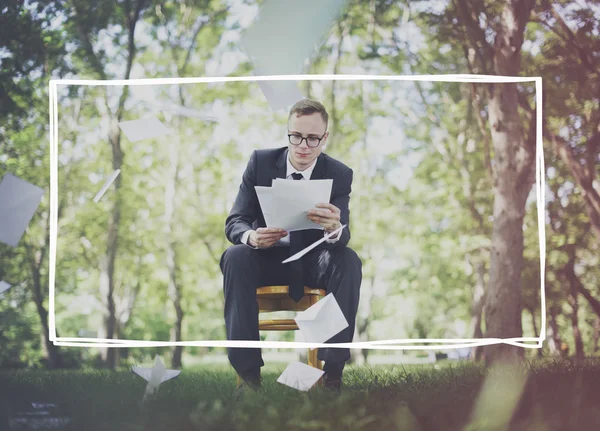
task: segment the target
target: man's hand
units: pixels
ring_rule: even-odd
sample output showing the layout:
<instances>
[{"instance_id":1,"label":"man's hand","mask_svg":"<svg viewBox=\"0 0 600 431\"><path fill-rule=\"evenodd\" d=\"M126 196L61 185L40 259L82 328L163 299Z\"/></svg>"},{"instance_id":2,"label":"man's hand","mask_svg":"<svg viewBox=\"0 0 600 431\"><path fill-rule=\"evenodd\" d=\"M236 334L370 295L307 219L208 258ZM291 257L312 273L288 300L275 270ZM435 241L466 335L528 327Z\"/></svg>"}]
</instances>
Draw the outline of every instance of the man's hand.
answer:
<instances>
[{"instance_id":1,"label":"man's hand","mask_svg":"<svg viewBox=\"0 0 600 431\"><path fill-rule=\"evenodd\" d=\"M276 228L259 228L255 231L251 231L248 240L251 246L261 248L261 249L270 247L279 241L280 239L285 237L288 233L284 229Z\"/></svg>"},{"instance_id":2,"label":"man's hand","mask_svg":"<svg viewBox=\"0 0 600 431\"><path fill-rule=\"evenodd\" d=\"M323 208L323 210L310 210L308 213L308 218L312 221L324 227L325 231L329 233L341 227L340 218L341 211L335 206L329 203L320 203L316 205L319 208Z\"/></svg>"}]
</instances>

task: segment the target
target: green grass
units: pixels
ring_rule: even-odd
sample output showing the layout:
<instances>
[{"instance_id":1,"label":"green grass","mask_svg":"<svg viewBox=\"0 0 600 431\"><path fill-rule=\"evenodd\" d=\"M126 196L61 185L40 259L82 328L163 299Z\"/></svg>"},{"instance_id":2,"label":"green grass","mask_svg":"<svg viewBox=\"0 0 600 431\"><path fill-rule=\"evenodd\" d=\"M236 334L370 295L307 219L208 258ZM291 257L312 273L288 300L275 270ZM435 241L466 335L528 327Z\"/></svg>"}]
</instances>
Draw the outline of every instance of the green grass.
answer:
<instances>
[{"instance_id":1,"label":"green grass","mask_svg":"<svg viewBox=\"0 0 600 431\"><path fill-rule=\"evenodd\" d=\"M556 362L528 364L519 370L498 370L500 378L490 389L491 397L482 408L482 414L474 424L471 416L485 378L490 373L481 366L469 363L451 364L435 369L431 366L409 366L347 367L344 376L344 391L338 398L319 388L304 394L275 382L285 365L263 367L263 392L242 401L234 401L235 375L231 369L220 367L184 369L180 376L163 384L156 395L145 403L141 403L146 381L131 372L98 370L80 371L42 371L8 370L0 371L0 429L9 429L8 420L32 402L55 402L63 414L73 419L71 429L78 430L370 430L433 430L437 431L516 430L600 430L600 361L589 360L583 363ZM522 395L515 399L514 406L506 402L511 396L510 382L523 381ZM503 425L498 425L503 405L508 405L509 414Z\"/></svg>"}]
</instances>

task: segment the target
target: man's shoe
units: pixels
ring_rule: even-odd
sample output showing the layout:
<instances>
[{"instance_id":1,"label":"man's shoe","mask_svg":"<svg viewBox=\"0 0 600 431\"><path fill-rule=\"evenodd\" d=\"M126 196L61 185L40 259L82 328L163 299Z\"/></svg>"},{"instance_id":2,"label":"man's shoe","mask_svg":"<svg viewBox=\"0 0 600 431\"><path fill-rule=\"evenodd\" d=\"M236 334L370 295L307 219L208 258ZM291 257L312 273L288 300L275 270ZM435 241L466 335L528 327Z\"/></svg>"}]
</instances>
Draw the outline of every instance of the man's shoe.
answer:
<instances>
[{"instance_id":1,"label":"man's shoe","mask_svg":"<svg viewBox=\"0 0 600 431\"><path fill-rule=\"evenodd\" d=\"M340 375L333 375L326 373L323 376L323 387L329 390L331 390L337 393L341 393L342 380L342 376Z\"/></svg>"},{"instance_id":2,"label":"man's shoe","mask_svg":"<svg viewBox=\"0 0 600 431\"><path fill-rule=\"evenodd\" d=\"M330 362L326 361L324 366L323 385L324 388L331 390L339 394L341 392L342 380L342 376L345 362Z\"/></svg>"},{"instance_id":3,"label":"man's shoe","mask_svg":"<svg viewBox=\"0 0 600 431\"><path fill-rule=\"evenodd\" d=\"M255 393L259 391L262 387L262 378L259 373L252 373L240 375L240 382L236 389L235 394L235 398L239 400L246 396L249 393Z\"/></svg>"}]
</instances>

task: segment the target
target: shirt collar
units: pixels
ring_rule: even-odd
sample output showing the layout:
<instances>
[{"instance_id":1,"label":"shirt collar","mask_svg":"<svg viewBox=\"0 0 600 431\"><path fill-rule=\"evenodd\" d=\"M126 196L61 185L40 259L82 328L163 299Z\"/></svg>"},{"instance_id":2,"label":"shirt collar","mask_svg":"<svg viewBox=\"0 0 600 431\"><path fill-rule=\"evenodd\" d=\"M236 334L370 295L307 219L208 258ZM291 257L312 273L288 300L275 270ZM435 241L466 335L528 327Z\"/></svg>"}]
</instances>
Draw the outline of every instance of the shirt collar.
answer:
<instances>
[{"instance_id":1,"label":"shirt collar","mask_svg":"<svg viewBox=\"0 0 600 431\"><path fill-rule=\"evenodd\" d=\"M287 152L287 156L286 161L287 163L286 178L290 176L292 174L297 172L302 174L305 180L310 180L313 171L316 165L317 160L318 158L315 159L311 165L303 171L298 171L291 163L289 149Z\"/></svg>"}]
</instances>

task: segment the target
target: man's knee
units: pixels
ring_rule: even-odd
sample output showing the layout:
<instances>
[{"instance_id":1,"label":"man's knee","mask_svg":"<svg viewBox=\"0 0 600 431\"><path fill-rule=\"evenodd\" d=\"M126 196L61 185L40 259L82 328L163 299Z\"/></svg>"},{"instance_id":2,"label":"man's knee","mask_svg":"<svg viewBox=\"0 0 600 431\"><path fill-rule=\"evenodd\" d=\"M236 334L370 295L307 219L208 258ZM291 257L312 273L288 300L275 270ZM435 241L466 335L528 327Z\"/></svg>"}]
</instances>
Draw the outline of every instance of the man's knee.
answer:
<instances>
[{"instance_id":1,"label":"man's knee","mask_svg":"<svg viewBox=\"0 0 600 431\"><path fill-rule=\"evenodd\" d=\"M362 274L362 261L356 252L348 247L343 248L343 253L342 257L346 268L356 270Z\"/></svg>"},{"instance_id":2,"label":"man's knee","mask_svg":"<svg viewBox=\"0 0 600 431\"><path fill-rule=\"evenodd\" d=\"M255 250L251 248L244 244L239 244L230 246L222 255L220 261L220 266L222 271L225 265L233 265L235 266L249 262L249 261L254 258L253 252Z\"/></svg>"}]
</instances>

